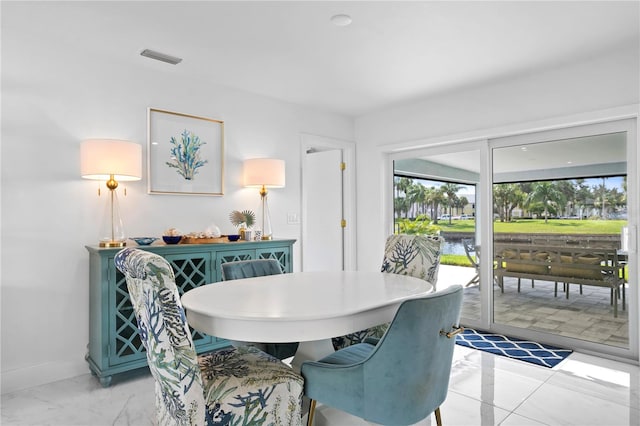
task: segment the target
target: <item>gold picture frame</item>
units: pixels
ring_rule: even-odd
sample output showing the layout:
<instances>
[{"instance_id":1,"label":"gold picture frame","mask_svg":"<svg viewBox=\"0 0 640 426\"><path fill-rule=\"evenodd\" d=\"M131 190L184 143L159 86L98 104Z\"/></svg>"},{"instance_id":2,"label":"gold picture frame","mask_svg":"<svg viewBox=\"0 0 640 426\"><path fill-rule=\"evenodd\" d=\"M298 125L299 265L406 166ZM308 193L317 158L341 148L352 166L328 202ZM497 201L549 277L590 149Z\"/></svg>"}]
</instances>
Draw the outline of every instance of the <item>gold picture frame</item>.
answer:
<instances>
[{"instance_id":1,"label":"gold picture frame","mask_svg":"<svg viewBox=\"0 0 640 426\"><path fill-rule=\"evenodd\" d=\"M224 122L220 120L148 107L147 154L148 194L196 195L220 196L224 195Z\"/></svg>"}]
</instances>

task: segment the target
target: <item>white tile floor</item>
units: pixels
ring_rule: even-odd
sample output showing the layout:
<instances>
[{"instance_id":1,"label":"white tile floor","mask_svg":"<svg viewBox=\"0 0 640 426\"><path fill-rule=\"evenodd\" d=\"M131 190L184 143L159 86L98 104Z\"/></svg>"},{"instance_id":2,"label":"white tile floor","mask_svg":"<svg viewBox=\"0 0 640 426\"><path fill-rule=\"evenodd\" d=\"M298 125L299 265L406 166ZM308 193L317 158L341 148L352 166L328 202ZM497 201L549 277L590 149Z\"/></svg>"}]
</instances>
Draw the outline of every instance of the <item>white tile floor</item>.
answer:
<instances>
[{"instance_id":1,"label":"white tile floor","mask_svg":"<svg viewBox=\"0 0 640 426\"><path fill-rule=\"evenodd\" d=\"M538 366L497 356L456 345L448 396L441 410L444 425L581 425L640 425L640 367L576 353L552 369ZM152 379L147 374L115 383L104 390L95 378L88 374L76 378L53 383L2 396L0 423L4 426L14 425L153 425L154 402ZM366 422L325 406L318 406L316 425L366 425ZM435 425L435 418L431 416L419 425Z\"/></svg>"}]
</instances>

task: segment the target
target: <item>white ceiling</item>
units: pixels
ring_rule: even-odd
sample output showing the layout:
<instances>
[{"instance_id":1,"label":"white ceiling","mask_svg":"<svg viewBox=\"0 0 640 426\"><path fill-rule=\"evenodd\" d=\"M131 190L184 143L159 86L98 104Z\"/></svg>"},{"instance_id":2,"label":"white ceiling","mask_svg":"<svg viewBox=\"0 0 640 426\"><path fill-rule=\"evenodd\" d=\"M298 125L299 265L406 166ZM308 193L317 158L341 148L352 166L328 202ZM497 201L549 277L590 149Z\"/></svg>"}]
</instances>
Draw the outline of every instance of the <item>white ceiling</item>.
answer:
<instances>
[{"instance_id":1,"label":"white ceiling","mask_svg":"<svg viewBox=\"0 0 640 426\"><path fill-rule=\"evenodd\" d=\"M616 166L625 163L627 159L626 148L626 134L623 132L574 138L541 143L536 143L495 149L493 153L493 174L512 174L522 172L538 176L546 172L553 178L561 170L583 167L591 167L595 175L602 172L602 166L607 164ZM478 174L480 173L479 150L425 156L421 157L422 159ZM580 176L589 176L588 172L582 169Z\"/></svg>"},{"instance_id":2,"label":"white ceiling","mask_svg":"<svg viewBox=\"0 0 640 426\"><path fill-rule=\"evenodd\" d=\"M88 2L3 4L3 24L16 28L23 24L36 35L42 35L41 43L98 54L117 63L170 72L187 79L197 78L282 100L351 116L358 116L390 105L409 102L443 92L462 89L586 59L612 50L637 47L639 36L639 1L468 1L409 1L343 2L339 1L225 2L208 1L192 2L143 1L139 2ZM181 57L184 62L174 66L139 57L139 52L146 48ZM338 13L350 14L354 22L348 27L336 27L329 18ZM8 19L5 11L13 12Z\"/></svg>"}]
</instances>

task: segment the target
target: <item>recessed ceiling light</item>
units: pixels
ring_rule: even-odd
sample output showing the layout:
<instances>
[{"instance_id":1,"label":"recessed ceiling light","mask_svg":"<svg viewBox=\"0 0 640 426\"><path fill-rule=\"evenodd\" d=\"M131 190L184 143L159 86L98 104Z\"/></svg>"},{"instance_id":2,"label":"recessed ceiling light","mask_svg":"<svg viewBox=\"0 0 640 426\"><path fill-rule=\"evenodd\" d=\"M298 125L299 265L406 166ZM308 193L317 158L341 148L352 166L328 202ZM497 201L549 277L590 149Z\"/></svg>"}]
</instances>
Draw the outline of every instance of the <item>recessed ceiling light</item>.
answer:
<instances>
[{"instance_id":1,"label":"recessed ceiling light","mask_svg":"<svg viewBox=\"0 0 640 426\"><path fill-rule=\"evenodd\" d=\"M182 58L177 57L166 54L148 49L144 49L140 54L142 56L157 60L171 64L175 65L181 62Z\"/></svg>"},{"instance_id":2,"label":"recessed ceiling light","mask_svg":"<svg viewBox=\"0 0 640 426\"><path fill-rule=\"evenodd\" d=\"M334 25L339 26L347 26L351 24L352 20L351 16L344 14L339 14L332 16L330 20Z\"/></svg>"}]
</instances>

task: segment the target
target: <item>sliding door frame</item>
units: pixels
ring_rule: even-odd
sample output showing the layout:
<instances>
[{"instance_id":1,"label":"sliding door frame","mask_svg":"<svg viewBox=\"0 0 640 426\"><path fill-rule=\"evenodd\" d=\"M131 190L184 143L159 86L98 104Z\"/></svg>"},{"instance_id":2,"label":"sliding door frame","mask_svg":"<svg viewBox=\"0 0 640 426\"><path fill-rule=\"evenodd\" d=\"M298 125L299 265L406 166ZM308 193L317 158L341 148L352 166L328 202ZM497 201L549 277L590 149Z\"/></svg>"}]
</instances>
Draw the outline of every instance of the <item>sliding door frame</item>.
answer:
<instances>
[{"instance_id":1,"label":"sliding door frame","mask_svg":"<svg viewBox=\"0 0 640 426\"><path fill-rule=\"evenodd\" d=\"M568 139L622 132L626 133L627 181L627 202L628 224L633 240L630 244L628 270L629 281L627 302L629 333L629 340L627 349L544 332L534 331L498 323L491 321L490 329L497 332L507 334L515 334L528 339L547 342L554 345L566 346L586 352L601 353L616 357L638 359L638 286L636 241L638 208L638 194L637 163L632 160L637 157L637 141L635 129L637 125L635 119L626 119L582 125L489 139L489 148L492 153L495 149L532 144L559 141ZM492 249L493 241L489 243Z\"/></svg>"},{"instance_id":2,"label":"sliding door frame","mask_svg":"<svg viewBox=\"0 0 640 426\"><path fill-rule=\"evenodd\" d=\"M468 325L508 334L516 334L524 338L537 339L543 338L550 344L569 345L584 352L638 362L640 338L639 322L640 294L638 290L638 219L640 215L640 185L638 169L640 162L640 155L638 135L638 105L628 106L539 122L431 139L379 146L382 161L384 202L383 217L387 233L393 233L393 161L401 159L473 150L480 150L480 181L475 192L482 204L475 207L477 212L482 211L480 220L476 222L476 236L484 250L481 259L481 294L482 306L479 320L470 320ZM629 256L629 275L630 279L627 301L629 312L629 348L621 348L551 335L493 323L493 247L492 150L500 147L530 143L544 142L597 134L620 132L627 132L627 204L630 241Z\"/></svg>"}]
</instances>

